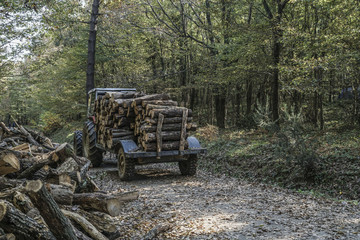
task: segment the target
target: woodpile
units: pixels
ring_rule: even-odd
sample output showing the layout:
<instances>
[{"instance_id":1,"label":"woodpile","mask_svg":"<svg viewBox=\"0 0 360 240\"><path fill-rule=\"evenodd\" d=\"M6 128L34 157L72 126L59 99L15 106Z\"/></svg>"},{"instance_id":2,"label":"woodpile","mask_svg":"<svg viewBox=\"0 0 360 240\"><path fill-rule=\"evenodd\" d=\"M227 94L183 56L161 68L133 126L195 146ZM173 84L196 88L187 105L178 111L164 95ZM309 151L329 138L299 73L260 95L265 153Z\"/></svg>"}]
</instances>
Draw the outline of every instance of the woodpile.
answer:
<instances>
[{"instance_id":1,"label":"woodpile","mask_svg":"<svg viewBox=\"0 0 360 240\"><path fill-rule=\"evenodd\" d=\"M72 147L68 144L54 144L47 138L36 132L21 126L9 129L0 121L0 239L113 239L120 236L118 229L114 223L108 222L105 218L119 215L124 202L137 199L138 192L124 192L107 193L100 190L89 176L88 172L91 162L86 158L75 156Z\"/></svg>"},{"instance_id":2,"label":"woodpile","mask_svg":"<svg viewBox=\"0 0 360 240\"><path fill-rule=\"evenodd\" d=\"M184 150L188 148L186 139L189 131L196 130L196 126L192 121L192 111L184 107L179 107L177 102L170 99L169 95L165 94L157 94L147 95L140 93L121 93L109 92L96 100L95 105L95 120L98 136L97 142L106 148L111 148L124 139L129 139L133 140L138 144L139 148L145 151L155 151L159 152L169 150Z\"/></svg>"}]
</instances>

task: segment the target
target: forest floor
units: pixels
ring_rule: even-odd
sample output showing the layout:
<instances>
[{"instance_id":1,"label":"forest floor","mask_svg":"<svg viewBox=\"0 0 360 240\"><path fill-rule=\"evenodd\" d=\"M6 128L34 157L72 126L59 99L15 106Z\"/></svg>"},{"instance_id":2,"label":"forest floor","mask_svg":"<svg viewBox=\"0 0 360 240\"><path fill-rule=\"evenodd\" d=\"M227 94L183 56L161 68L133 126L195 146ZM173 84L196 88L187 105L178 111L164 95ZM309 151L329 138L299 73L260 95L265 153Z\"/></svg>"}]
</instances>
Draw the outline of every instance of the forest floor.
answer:
<instances>
[{"instance_id":1,"label":"forest floor","mask_svg":"<svg viewBox=\"0 0 360 240\"><path fill-rule=\"evenodd\" d=\"M360 212L355 202L342 201L301 193L260 183L249 182L220 174L212 174L201 167L196 176L192 177L181 176L176 164L157 164L137 167L136 179L129 182L123 182L119 180L114 159L108 159L104 167L91 169L91 175L102 190L111 191L117 190L130 191L137 190L140 194L139 199L125 204L122 213L116 220L123 235L118 239L142 239L150 230L160 226L164 227L164 231L158 235L158 239L360 239Z\"/></svg>"}]
</instances>

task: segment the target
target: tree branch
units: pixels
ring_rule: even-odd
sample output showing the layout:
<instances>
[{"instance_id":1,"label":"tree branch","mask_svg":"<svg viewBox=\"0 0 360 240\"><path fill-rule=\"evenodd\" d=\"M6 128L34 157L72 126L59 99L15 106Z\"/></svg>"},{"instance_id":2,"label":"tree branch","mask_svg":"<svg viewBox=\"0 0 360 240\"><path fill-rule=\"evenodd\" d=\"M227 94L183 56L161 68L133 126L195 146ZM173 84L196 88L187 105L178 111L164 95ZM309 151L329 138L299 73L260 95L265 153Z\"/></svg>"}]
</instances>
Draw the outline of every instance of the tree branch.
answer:
<instances>
[{"instance_id":1,"label":"tree branch","mask_svg":"<svg viewBox=\"0 0 360 240\"><path fill-rule=\"evenodd\" d=\"M262 2L265 10L268 15L269 20L270 19L273 19L273 15L268 4L266 0L263 0Z\"/></svg>"}]
</instances>

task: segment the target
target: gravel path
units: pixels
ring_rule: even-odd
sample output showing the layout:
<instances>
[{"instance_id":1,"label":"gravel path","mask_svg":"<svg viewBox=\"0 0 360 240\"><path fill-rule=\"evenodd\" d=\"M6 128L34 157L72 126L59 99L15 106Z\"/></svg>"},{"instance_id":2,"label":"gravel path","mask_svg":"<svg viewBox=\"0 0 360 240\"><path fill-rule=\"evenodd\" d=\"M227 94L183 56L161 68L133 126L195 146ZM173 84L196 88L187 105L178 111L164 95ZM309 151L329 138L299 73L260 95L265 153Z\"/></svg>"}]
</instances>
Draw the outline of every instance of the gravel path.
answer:
<instances>
[{"instance_id":1,"label":"gravel path","mask_svg":"<svg viewBox=\"0 0 360 240\"><path fill-rule=\"evenodd\" d=\"M122 213L116 220L123 235L120 239L141 239L150 230L160 226L164 227L166 230L158 235L158 239L360 239L360 214L359 207L349 203L329 200L291 192L283 189L256 183L250 183L223 176L215 176L200 170L196 177L187 177L181 176L176 164L157 164L137 167L137 179L130 182L122 182L118 179L116 169L112 166L99 169L92 169L91 174L96 177L95 181L101 189L109 191L139 191L140 195L138 200L126 204Z\"/></svg>"}]
</instances>

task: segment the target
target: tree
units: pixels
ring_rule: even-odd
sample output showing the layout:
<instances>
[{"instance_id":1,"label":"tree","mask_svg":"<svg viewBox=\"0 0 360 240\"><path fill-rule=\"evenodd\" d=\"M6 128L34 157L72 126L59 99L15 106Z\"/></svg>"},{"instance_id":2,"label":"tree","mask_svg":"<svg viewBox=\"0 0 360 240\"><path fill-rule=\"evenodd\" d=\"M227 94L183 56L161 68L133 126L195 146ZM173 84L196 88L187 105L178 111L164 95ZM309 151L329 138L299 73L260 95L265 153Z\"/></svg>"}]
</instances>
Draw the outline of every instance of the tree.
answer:
<instances>
[{"instance_id":1,"label":"tree","mask_svg":"<svg viewBox=\"0 0 360 240\"><path fill-rule=\"evenodd\" d=\"M86 78L86 100L88 106L88 92L95 87L94 79L95 59L96 37L96 28L98 13L100 2L100 0L94 0L92 6L92 8L90 22L89 38L88 45L88 60Z\"/></svg>"}]
</instances>

